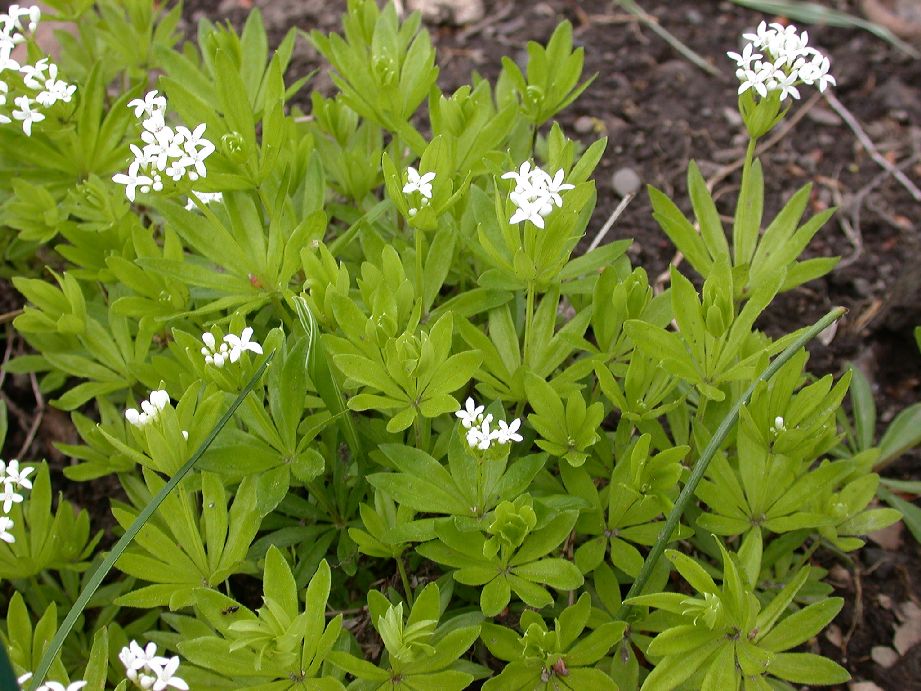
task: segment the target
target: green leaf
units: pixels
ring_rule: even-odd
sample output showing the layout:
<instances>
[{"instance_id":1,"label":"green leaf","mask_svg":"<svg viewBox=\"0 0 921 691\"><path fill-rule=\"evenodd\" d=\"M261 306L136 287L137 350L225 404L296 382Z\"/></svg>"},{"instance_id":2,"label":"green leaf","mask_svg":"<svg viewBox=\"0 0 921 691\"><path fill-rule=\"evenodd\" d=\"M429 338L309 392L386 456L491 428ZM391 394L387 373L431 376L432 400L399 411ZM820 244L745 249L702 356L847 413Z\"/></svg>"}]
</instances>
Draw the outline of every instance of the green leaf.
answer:
<instances>
[{"instance_id":1,"label":"green leaf","mask_svg":"<svg viewBox=\"0 0 921 691\"><path fill-rule=\"evenodd\" d=\"M706 183L695 162L691 160L689 164L687 177L689 193L694 211L705 243L710 256L715 261L725 260L730 261L729 249L724 230L714 202L707 188Z\"/></svg>"},{"instance_id":2,"label":"green leaf","mask_svg":"<svg viewBox=\"0 0 921 691\"><path fill-rule=\"evenodd\" d=\"M499 575L494 578L482 588L480 596L480 608L484 615L490 617L495 617L508 605L511 595L511 591L508 579L503 575Z\"/></svg>"},{"instance_id":3,"label":"green leaf","mask_svg":"<svg viewBox=\"0 0 921 691\"><path fill-rule=\"evenodd\" d=\"M865 450L872 447L875 433L876 417L876 408L870 384L867 378L859 368L852 364L848 367L852 373L850 388L850 394L857 435L858 450Z\"/></svg>"},{"instance_id":4,"label":"green leaf","mask_svg":"<svg viewBox=\"0 0 921 691\"><path fill-rule=\"evenodd\" d=\"M773 675L785 680L801 684L813 684L824 685L841 684L850 680L851 676L843 667L828 659L817 655L806 653L782 653L775 656L771 661L768 667L768 672Z\"/></svg>"},{"instance_id":5,"label":"green leaf","mask_svg":"<svg viewBox=\"0 0 921 691\"><path fill-rule=\"evenodd\" d=\"M915 403L900 412L890 424L879 443L880 455L876 463L875 468L883 467L906 451L921 443L921 403Z\"/></svg>"},{"instance_id":6,"label":"green leaf","mask_svg":"<svg viewBox=\"0 0 921 691\"><path fill-rule=\"evenodd\" d=\"M810 605L790 615L775 626L772 630L759 640L759 646L774 652L780 652L794 647L810 639L830 623L841 609L844 601L842 598L829 598Z\"/></svg>"}]
</instances>

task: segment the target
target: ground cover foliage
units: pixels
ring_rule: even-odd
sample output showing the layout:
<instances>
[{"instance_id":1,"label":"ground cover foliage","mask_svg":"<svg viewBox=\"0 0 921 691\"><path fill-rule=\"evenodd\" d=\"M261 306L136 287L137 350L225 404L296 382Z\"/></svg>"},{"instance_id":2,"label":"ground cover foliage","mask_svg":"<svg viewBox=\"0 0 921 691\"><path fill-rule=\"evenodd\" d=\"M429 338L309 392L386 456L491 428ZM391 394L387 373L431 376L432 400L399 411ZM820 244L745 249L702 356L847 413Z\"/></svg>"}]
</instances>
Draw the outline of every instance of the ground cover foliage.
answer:
<instances>
[{"instance_id":1,"label":"ground cover foliage","mask_svg":"<svg viewBox=\"0 0 921 691\"><path fill-rule=\"evenodd\" d=\"M367 1L350 2L340 34L290 35L271 53L257 12L240 32L202 22L196 43L178 43L179 10L104 1L50 3L79 27L61 39L62 85L47 63L34 75L42 57L22 14L23 60L3 52L11 118L0 126L0 153L17 176L4 183L4 268L30 303L14 325L36 352L9 362L9 372L36 372L57 407L70 412L83 443L67 446L69 480L86 483L114 474L126 493L111 508L126 536L105 558L85 513L52 496L48 468L39 458L5 463L0 569L7 613L0 635L22 684L52 688L547 688L774 688L843 682L849 676L837 663L797 649L827 625L841 607L812 558L818 550L859 550L864 534L898 520L896 510L874 507L881 453L864 419L851 434L838 421L851 376L812 378L802 344L838 316L774 340L755 329L756 319L777 295L832 270L835 258L798 259L831 211L804 218L810 187L797 191L774 218L762 218L764 176L754 145L785 117L798 87L828 87L828 66L796 44L768 42L769 26L750 40L772 54L771 69L742 53L740 111L751 138L733 223L725 228L696 165L688 166L691 219L660 190L648 190L656 219L689 264L657 295L620 240L574 256L596 202L592 175L606 141L582 147L552 122L590 83L566 23L545 45L529 44L526 65L507 60L495 85L478 78L450 95L438 91L436 55L419 19ZM295 40L310 40L333 67L337 95L313 94L308 115L285 105L310 80L284 81ZM25 89L49 93L39 118ZM895 431L883 456L908 444ZM48 268L36 256L49 244L56 254ZM116 567L96 592L108 558Z\"/></svg>"}]
</instances>

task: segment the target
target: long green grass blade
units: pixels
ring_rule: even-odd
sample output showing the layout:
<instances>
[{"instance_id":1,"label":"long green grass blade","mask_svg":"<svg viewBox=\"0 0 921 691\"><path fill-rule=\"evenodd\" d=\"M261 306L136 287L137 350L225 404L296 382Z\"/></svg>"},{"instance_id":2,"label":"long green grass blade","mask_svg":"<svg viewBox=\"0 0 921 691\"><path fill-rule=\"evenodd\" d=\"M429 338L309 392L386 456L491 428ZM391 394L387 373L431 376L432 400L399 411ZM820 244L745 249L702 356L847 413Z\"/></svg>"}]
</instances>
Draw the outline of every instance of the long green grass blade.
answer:
<instances>
[{"instance_id":1,"label":"long green grass blade","mask_svg":"<svg viewBox=\"0 0 921 691\"><path fill-rule=\"evenodd\" d=\"M58 653L76 621L102 582L124 551L163 501L200 459L246 397L255 387L273 358L275 353L269 353L266 359L233 402L198 449L145 507L88 580L86 585L53 637L29 683L28 690L35 691L42 683L55 657ZM3 684L2 689L6 690L7 686Z\"/></svg>"},{"instance_id":2,"label":"long green grass blade","mask_svg":"<svg viewBox=\"0 0 921 691\"><path fill-rule=\"evenodd\" d=\"M630 598L641 594L656 564L661 557L669 540L713 457L737 422L742 406L748 403L758 383L769 379L807 343L845 314L847 310L841 306L832 310L806 330L781 353L752 383L724 418L694 467L687 483L682 490L655 543L644 561L641 571L629 590L616 616L620 620L624 615Z\"/></svg>"},{"instance_id":3,"label":"long green grass blade","mask_svg":"<svg viewBox=\"0 0 921 691\"><path fill-rule=\"evenodd\" d=\"M801 2L797 0L731 0L734 4L767 14L783 16L796 21L814 24L823 24L834 27L862 29L888 42L900 50L917 59L921 54L915 48L901 40L887 28L859 17L812 2Z\"/></svg>"}]
</instances>

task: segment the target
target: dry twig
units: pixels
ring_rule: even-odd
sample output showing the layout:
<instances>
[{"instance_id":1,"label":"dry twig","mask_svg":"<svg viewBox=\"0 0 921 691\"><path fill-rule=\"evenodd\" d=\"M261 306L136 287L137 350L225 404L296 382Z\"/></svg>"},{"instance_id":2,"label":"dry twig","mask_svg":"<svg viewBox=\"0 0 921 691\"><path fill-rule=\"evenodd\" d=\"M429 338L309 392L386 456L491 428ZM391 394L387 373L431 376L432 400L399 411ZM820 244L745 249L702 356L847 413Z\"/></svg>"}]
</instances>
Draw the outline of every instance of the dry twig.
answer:
<instances>
[{"instance_id":1,"label":"dry twig","mask_svg":"<svg viewBox=\"0 0 921 691\"><path fill-rule=\"evenodd\" d=\"M590 244L586 252L590 252L598 246L604 238L607 233L624 211L635 196L634 194L627 194L621 201L603 225Z\"/></svg>"},{"instance_id":2,"label":"dry twig","mask_svg":"<svg viewBox=\"0 0 921 691\"><path fill-rule=\"evenodd\" d=\"M854 116L831 91L825 91L825 98L829 104L851 129L863 147L876 163L895 178L911 195L917 202L921 203L921 191L901 170L882 155Z\"/></svg>"}]
</instances>

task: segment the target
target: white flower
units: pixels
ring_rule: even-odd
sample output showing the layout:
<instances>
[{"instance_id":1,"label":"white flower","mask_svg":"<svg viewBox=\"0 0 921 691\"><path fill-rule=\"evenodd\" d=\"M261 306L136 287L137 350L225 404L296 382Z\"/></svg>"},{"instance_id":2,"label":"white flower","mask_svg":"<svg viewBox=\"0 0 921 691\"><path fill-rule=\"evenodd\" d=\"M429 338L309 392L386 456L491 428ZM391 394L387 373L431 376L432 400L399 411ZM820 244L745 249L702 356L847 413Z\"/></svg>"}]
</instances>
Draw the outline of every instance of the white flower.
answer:
<instances>
[{"instance_id":1,"label":"white flower","mask_svg":"<svg viewBox=\"0 0 921 691\"><path fill-rule=\"evenodd\" d=\"M471 397L467 397L465 404L465 408L458 410L455 414L461 421L464 428L469 429L475 425L479 425L482 420L482 415L486 407L482 405L477 406Z\"/></svg>"},{"instance_id":2,"label":"white flower","mask_svg":"<svg viewBox=\"0 0 921 691\"><path fill-rule=\"evenodd\" d=\"M249 351L259 355L263 354L262 346L258 343L250 340L254 331L250 326L243 329L241 336L237 336L233 334L226 335L223 340L230 346L230 351L229 358L231 363L236 363L240 358L244 351Z\"/></svg>"},{"instance_id":3,"label":"white flower","mask_svg":"<svg viewBox=\"0 0 921 691\"><path fill-rule=\"evenodd\" d=\"M20 71L23 76L23 82L29 88L35 90L40 89L45 79L45 75L49 68L48 62L48 58L42 58L33 65L25 64L20 67Z\"/></svg>"},{"instance_id":4,"label":"white flower","mask_svg":"<svg viewBox=\"0 0 921 691\"><path fill-rule=\"evenodd\" d=\"M431 183L437 175L432 171L420 176L419 172L414 167L407 167L407 177L408 181L404 186L402 190L404 194L408 194L417 191L426 199L432 199L432 188Z\"/></svg>"},{"instance_id":5,"label":"white flower","mask_svg":"<svg viewBox=\"0 0 921 691\"><path fill-rule=\"evenodd\" d=\"M140 405L141 411L133 408L127 409L125 413L125 417L129 423L137 427L142 427L155 419L159 414L169 403L170 399L168 393L164 390L156 390L151 392L149 399L142 401Z\"/></svg>"},{"instance_id":6,"label":"white flower","mask_svg":"<svg viewBox=\"0 0 921 691\"><path fill-rule=\"evenodd\" d=\"M126 186L126 196L130 202L134 202L137 188L140 187L142 193L146 193L153 181L149 176L139 174L140 162L136 160L130 166L127 174L117 173L112 178L113 181Z\"/></svg>"},{"instance_id":7,"label":"white flower","mask_svg":"<svg viewBox=\"0 0 921 691\"><path fill-rule=\"evenodd\" d=\"M54 681L47 681L38 687L35 691L79 691L87 685L87 681L79 680L81 681L75 681L65 686L63 683Z\"/></svg>"},{"instance_id":8,"label":"white flower","mask_svg":"<svg viewBox=\"0 0 921 691\"><path fill-rule=\"evenodd\" d=\"M34 467L25 467L20 470L19 461L15 459L11 459L4 467L4 463L0 460L0 481L6 484L17 484L20 488L32 489L32 482L27 477L34 471Z\"/></svg>"},{"instance_id":9,"label":"white flower","mask_svg":"<svg viewBox=\"0 0 921 691\"><path fill-rule=\"evenodd\" d=\"M193 190L191 194L204 204L209 204L213 202L220 202L223 200L223 196L221 192L212 193L202 192L198 192ZM192 198L190 197L185 207L186 210L193 210L197 208L197 206Z\"/></svg>"},{"instance_id":10,"label":"white flower","mask_svg":"<svg viewBox=\"0 0 921 691\"><path fill-rule=\"evenodd\" d=\"M22 675L17 679L17 683L21 686L25 684L32 676L32 674L33 673L29 672Z\"/></svg>"},{"instance_id":11,"label":"white flower","mask_svg":"<svg viewBox=\"0 0 921 691\"><path fill-rule=\"evenodd\" d=\"M802 60L798 67L798 73L801 80L806 84L811 86L816 85L820 92L824 92L829 84L836 85L836 81L834 77L828 73L830 66L830 62L828 58L816 51L809 62Z\"/></svg>"},{"instance_id":12,"label":"white flower","mask_svg":"<svg viewBox=\"0 0 921 691\"><path fill-rule=\"evenodd\" d=\"M470 447L482 450L486 450L490 448L491 443L495 438L495 432L490 429L490 424L492 420L493 416L489 413L478 426L474 426L469 429L466 435L467 442Z\"/></svg>"},{"instance_id":13,"label":"white flower","mask_svg":"<svg viewBox=\"0 0 921 691\"><path fill-rule=\"evenodd\" d=\"M126 676L132 681L138 682L138 671L151 671L155 668L165 665L168 661L166 657L156 656L157 648L155 643L149 641L143 649L134 639L128 645L122 648L118 657L126 669Z\"/></svg>"},{"instance_id":14,"label":"white flower","mask_svg":"<svg viewBox=\"0 0 921 691\"><path fill-rule=\"evenodd\" d=\"M144 152L147 161L159 170L164 171L168 164L168 159L185 157L181 145L181 136L177 136L173 129L166 125L154 131L146 130L141 133L141 139L145 143Z\"/></svg>"},{"instance_id":15,"label":"white flower","mask_svg":"<svg viewBox=\"0 0 921 691\"><path fill-rule=\"evenodd\" d=\"M773 69L770 65L763 63L756 63L757 70L745 69L738 71L742 73L739 77L742 82L738 90L739 96L752 87L762 98L767 98L767 82L771 77L773 73Z\"/></svg>"},{"instance_id":16,"label":"white flower","mask_svg":"<svg viewBox=\"0 0 921 691\"><path fill-rule=\"evenodd\" d=\"M515 181L515 187L508 197L517 208L508 222L513 225L525 221L530 221L539 228L545 228L544 218L553 210L554 205L562 208L563 202L560 192L574 189L574 185L564 182L564 171L560 168L552 178L546 171L538 167L531 169L530 161L524 161L517 171L511 171L501 175L502 179L511 179Z\"/></svg>"},{"instance_id":17,"label":"white flower","mask_svg":"<svg viewBox=\"0 0 921 691\"><path fill-rule=\"evenodd\" d=\"M0 516L0 540L11 544L15 542L15 538L10 531L14 526L13 520L7 516Z\"/></svg>"},{"instance_id":18,"label":"white flower","mask_svg":"<svg viewBox=\"0 0 921 691\"><path fill-rule=\"evenodd\" d=\"M185 681L176 675L180 663L180 659L177 655L167 660L160 658L163 662L160 664L151 664L150 669L156 676L151 687L153 691L164 691L169 687L183 691L188 691L189 687Z\"/></svg>"},{"instance_id":19,"label":"white flower","mask_svg":"<svg viewBox=\"0 0 921 691\"><path fill-rule=\"evenodd\" d=\"M545 224L542 212L546 206L541 201L533 202L524 197L513 192L510 197L517 208L508 222L512 225L526 221L530 221L536 226L541 229L545 229Z\"/></svg>"},{"instance_id":20,"label":"white flower","mask_svg":"<svg viewBox=\"0 0 921 691\"><path fill-rule=\"evenodd\" d=\"M742 35L749 43L745 45L741 54L730 52L726 54L737 64L736 75L741 83L739 90L740 95L752 88L761 98L766 98L769 92L780 91L780 101L790 96L797 100L801 97L797 88L798 84L815 85L821 92L830 84L836 84L834 77L828 74L829 60L817 50L808 46L808 32L799 33L795 26L761 22L757 31Z\"/></svg>"},{"instance_id":21,"label":"white flower","mask_svg":"<svg viewBox=\"0 0 921 691\"><path fill-rule=\"evenodd\" d=\"M509 443L513 441L518 442L522 441L523 437L517 433L520 427L521 421L516 418L511 424L507 424L503 419L498 421L499 428L496 432L496 438L500 443L505 444Z\"/></svg>"},{"instance_id":22,"label":"white flower","mask_svg":"<svg viewBox=\"0 0 921 691\"><path fill-rule=\"evenodd\" d=\"M26 96L15 97L14 102L19 110L13 110L12 115L14 119L22 121L23 131L27 136L31 136L31 130L33 122L38 122L44 120L45 116L40 112L32 110L32 100Z\"/></svg>"},{"instance_id":23,"label":"white flower","mask_svg":"<svg viewBox=\"0 0 921 691\"><path fill-rule=\"evenodd\" d=\"M142 115L150 116L157 112L164 110L166 106L166 98L158 95L159 91L155 90L147 93L143 99L134 99L127 104L127 107L134 109L134 114L136 118L141 118Z\"/></svg>"},{"instance_id":24,"label":"white flower","mask_svg":"<svg viewBox=\"0 0 921 691\"><path fill-rule=\"evenodd\" d=\"M3 511L5 513L10 513L13 503L22 503L23 499L22 495L16 492L12 483L4 483L2 492L0 492L0 501L2 501Z\"/></svg>"},{"instance_id":25,"label":"white flower","mask_svg":"<svg viewBox=\"0 0 921 691\"><path fill-rule=\"evenodd\" d=\"M743 52L740 54L732 52L727 52L727 56L736 61L738 67L745 69L749 69L752 62L763 58L762 54L754 52L754 46L751 42L744 46Z\"/></svg>"},{"instance_id":26,"label":"white flower","mask_svg":"<svg viewBox=\"0 0 921 691\"><path fill-rule=\"evenodd\" d=\"M11 58L11 53L14 46L12 42L5 42L0 45L0 73L7 70L15 71L19 71L20 67L19 63Z\"/></svg>"}]
</instances>

